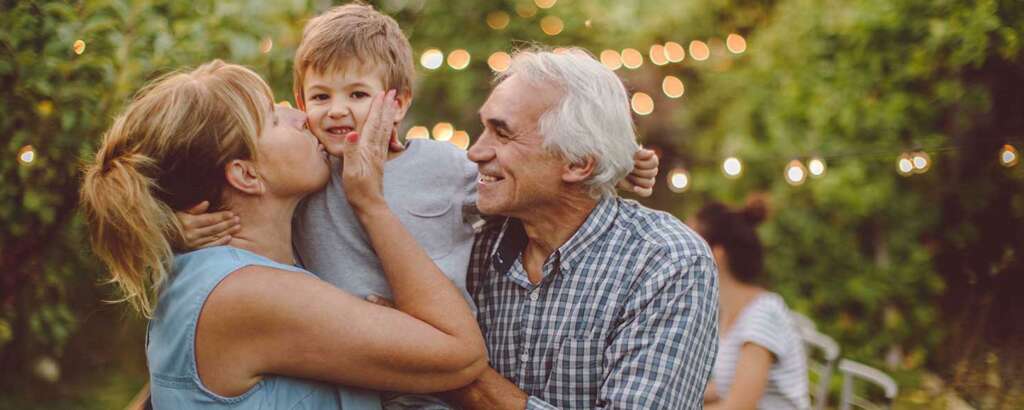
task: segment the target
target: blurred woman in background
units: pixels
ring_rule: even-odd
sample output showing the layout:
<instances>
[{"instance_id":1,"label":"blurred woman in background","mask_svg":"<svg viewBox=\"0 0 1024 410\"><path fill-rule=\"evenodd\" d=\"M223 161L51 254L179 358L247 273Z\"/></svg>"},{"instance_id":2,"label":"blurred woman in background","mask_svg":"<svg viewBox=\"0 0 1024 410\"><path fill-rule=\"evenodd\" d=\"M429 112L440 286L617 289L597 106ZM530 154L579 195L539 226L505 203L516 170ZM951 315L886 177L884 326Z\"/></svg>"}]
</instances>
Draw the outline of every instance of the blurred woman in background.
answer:
<instances>
[{"instance_id":1,"label":"blurred woman in background","mask_svg":"<svg viewBox=\"0 0 1024 410\"><path fill-rule=\"evenodd\" d=\"M761 287L757 282L763 271L763 248L754 228L766 218L766 206L762 199L754 199L743 209L733 210L718 202L712 202L697 212L695 228L706 240L711 247L718 266L720 291L720 343L712 380L705 395L705 409L809 409L806 359L799 334L791 322L788 309L780 296Z\"/></svg>"}]
</instances>

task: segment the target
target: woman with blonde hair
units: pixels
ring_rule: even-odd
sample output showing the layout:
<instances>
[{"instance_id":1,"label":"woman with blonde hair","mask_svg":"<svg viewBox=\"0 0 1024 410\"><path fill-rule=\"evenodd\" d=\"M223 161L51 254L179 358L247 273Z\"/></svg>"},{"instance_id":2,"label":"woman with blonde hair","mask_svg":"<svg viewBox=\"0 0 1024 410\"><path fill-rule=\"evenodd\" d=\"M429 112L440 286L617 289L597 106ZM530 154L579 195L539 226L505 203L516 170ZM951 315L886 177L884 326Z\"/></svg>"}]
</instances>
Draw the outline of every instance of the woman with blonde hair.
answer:
<instances>
[{"instance_id":1,"label":"woman with blonde hair","mask_svg":"<svg viewBox=\"0 0 1024 410\"><path fill-rule=\"evenodd\" d=\"M469 383L487 366L482 337L471 312L454 285L438 269L388 207L381 194L382 170L392 125L395 109L393 91L376 97L364 128L328 145L327 151L344 157L343 181L347 196L381 260L394 295L396 310L373 304L334 288L295 265L291 242L291 216L300 199L324 186L329 176L325 148L305 128L305 113L274 105L270 89L258 75L243 67L215 60L192 71L168 75L145 87L106 133L98 153L87 166L80 194L95 252L107 266L130 304L150 319L146 347L154 408L379 408L376 396L355 388L416 392L447 391ZM173 214L203 200L210 200L210 209L231 211L245 222L225 245L175 255L183 242L182 228Z\"/></svg>"}]
</instances>

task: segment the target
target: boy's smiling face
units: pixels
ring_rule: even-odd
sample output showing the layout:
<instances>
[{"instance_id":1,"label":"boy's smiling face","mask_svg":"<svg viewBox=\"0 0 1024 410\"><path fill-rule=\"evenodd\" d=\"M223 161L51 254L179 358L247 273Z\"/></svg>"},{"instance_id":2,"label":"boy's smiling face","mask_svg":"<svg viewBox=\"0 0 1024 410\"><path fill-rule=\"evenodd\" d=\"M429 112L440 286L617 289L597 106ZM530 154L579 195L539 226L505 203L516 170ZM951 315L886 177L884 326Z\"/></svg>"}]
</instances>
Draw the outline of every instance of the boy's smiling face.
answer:
<instances>
[{"instance_id":1,"label":"boy's smiling face","mask_svg":"<svg viewBox=\"0 0 1024 410\"><path fill-rule=\"evenodd\" d=\"M386 91L384 84L385 71L378 66L352 62L330 72L324 73L318 72L311 67L306 70L303 87L304 107L308 117L309 127L322 143L327 135L343 136L352 131L361 131L367 117L373 97ZM398 92L397 99L401 107L394 121L400 122L408 108L411 97L408 92Z\"/></svg>"}]
</instances>

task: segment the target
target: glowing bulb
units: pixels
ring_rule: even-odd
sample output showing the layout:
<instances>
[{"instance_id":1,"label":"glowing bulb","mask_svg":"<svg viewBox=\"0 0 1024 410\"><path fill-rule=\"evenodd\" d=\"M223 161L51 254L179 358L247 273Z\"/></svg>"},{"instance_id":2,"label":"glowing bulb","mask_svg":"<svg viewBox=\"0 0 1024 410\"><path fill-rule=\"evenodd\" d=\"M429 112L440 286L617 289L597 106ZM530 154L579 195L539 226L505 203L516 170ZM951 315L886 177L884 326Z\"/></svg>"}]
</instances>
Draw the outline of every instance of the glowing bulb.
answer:
<instances>
[{"instance_id":1,"label":"glowing bulb","mask_svg":"<svg viewBox=\"0 0 1024 410\"><path fill-rule=\"evenodd\" d=\"M670 41L670 42L665 43L664 47L665 55L666 59L670 62L675 63L683 61L685 57L685 51L682 45L678 43Z\"/></svg>"},{"instance_id":2,"label":"glowing bulb","mask_svg":"<svg viewBox=\"0 0 1024 410\"><path fill-rule=\"evenodd\" d=\"M425 51L422 55L420 61L422 66L428 69L433 70L439 68L443 64L444 60L443 54L440 50L435 48L432 48Z\"/></svg>"},{"instance_id":3,"label":"glowing bulb","mask_svg":"<svg viewBox=\"0 0 1024 410\"><path fill-rule=\"evenodd\" d=\"M532 17L536 15L538 11L534 4L530 3L523 2L516 6L516 11L519 16L524 18L528 18Z\"/></svg>"},{"instance_id":4,"label":"glowing bulb","mask_svg":"<svg viewBox=\"0 0 1024 410\"><path fill-rule=\"evenodd\" d=\"M448 141L453 137L454 133L454 128L451 123L443 122L435 124L432 130L432 134L434 139L440 141Z\"/></svg>"},{"instance_id":5,"label":"glowing bulb","mask_svg":"<svg viewBox=\"0 0 1024 410\"><path fill-rule=\"evenodd\" d=\"M795 186L801 185L807 179L807 171L799 160L793 159L787 166L785 170L785 177L788 184Z\"/></svg>"},{"instance_id":6,"label":"glowing bulb","mask_svg":"<svg viewBox=\"0 0 1024 410\"><path fill-rule=\"evenodd\" d=\"M260 42L259 48L262 53L267 54L272 50L273 46L273 41L271 37L268 36L263 38Z\"/></svg>"},{"instance_id":7,"label":"glowing bulb","mask_svg":"<svg viewBox=\"0 0 1024 410\"><path fill-rule=\"evenodd\" d=\"M664 45L656 44L652 45L649 51L649 57L652 63L656 65L660 66L664 65L668 63Z\"/></svg>"},{"instance_id":8,"label":"glowing bulb","mask_svg":"<svg viewBox=\"0 0 1024 410\"><path fill-rule=\"evenodd\" d=\"M592 26L592 21L590 19L586 19L588 20L585 20L584 24L586 28L591 28Z\"/></svg>"},{"instance_id":9,"label":"glowing bulb","mask_svg":"<svg viewBox=\"0 0 1024 410\"><path fill-rule=\"evenodd\" d=\"M468 148L470 140L467 131L459 130L455 131L453 135L449 141L450 142L458 147L463 150L465 150Z\"/></svg>"},{"instance_id":10,"label":"glowing bulb","mask_svg":"<svg viewBox=\"0 0 1024 410\"><path fill-rule=\"evenodd\" d=\"M558 0L533 0L536 5L536 6L542 9L547 9L553 7L557 1Z\"/></svg>"},{"instance_id":11,"label":"glowing bulb","mask_svg":"<svg viewBox=\"0 0 1024 410\"><path fill-rule=\"evenodd\" d=\"M496 11L489 13L486 17L486 21L488 25L492 29L497 30L501 30L506 28L509 24L510 18L509 14L503 11Z\"/></svg>"},{"instance_id":12,"label":"glowing bulb","mask_svg":"<svg viewBox=\"0 0 1024 410\"><path fill-rule=\"evenodd\" d=\"M671 98L678 98L682 96L685 92L685 88L683 82L678 78L674 76L669 75L664 78L662 86L663 91L665 95Z\"/></svg>"},{"instance_id":13,"label":"glowing bulb","mask_svg":"<svg viewBox=\"0 0 1024 410\"><path fill-rule=\"evenodd\" d=\"M419 139L429 139L429 130L424 126L412 126L407 132L406 136L406 140Z\"/></svg>"},{"instance_id":14,"label":"glowing bulb","mask_svg":"<svg viewBox=\"0 0 1024 410\"><path fill-rule=\"evenodd\" d=\"M499 51L494 53L490 55L487 61L489 66L493 71L498 72L502 72L506 71L509 67L511 62L511 57L508 53Z\"/></svg>"},{"instance_id":15,"label":"glowing bulb","mask_svg":"<svg viewBox=\"0 0 1024 410\"><path fill-rule=\"evenodd\" d=\"M909 154L905 152L899 156L897 163L897 168L900 175L904 176L908 176L912 174L914 169L913 162Z\"/></svg>"},{"instance_id":16,"label":"glowing bulb","mask_svg":"<svg viewBox=\"0 0 1024 410\"><path fill-rule=\"evenodd\" d=\"M699 40L695 40L690 42L689 49L689 53L694 59L698 61L702 61L707 60L710 56L710 49L707 44Z\"/></svg>"},{"instance_id":17,"label":"glowing bulb","mask_svg":"<svg viewBox=\"0 0 1024 410\"><path fill-rule=\"evenodd\" d=\"M743 36L735 33L727 35L726 42L726 46L729 51L735 54L741 54L746 50L747 46L746 41Z\"/></svg>"},{"instance_id":18,"label":"glowing bulb","mask_svg":"<svg viewBox=\"0 0 1024 410\"><path fill-rule=\"evenodd\" d=\"M86 48L86 44L83 40L79 39L80 40L76 40L73 44L73 51L76 55L80 55L83 54Z\"/></svg>"},{"instance_id":19,"label":"glowing bulb","mask_svg":"<svg viewBox=\"0 0 1024 410\"><path fill-rule=\"evenodd\" d=\"M808 163L808 167L811 177L817 177L822 176L826 170L826 165L823 159L817 158L812 158Z\"/></svg>"},{"instance_id":20,"label":"glowing bulb","mask_svg":"<svg viewBox=\"0 0 1024 410\"><path fill-rule=\"evenodd\" d=\"M919 174L926 172L930 167L930 158L928 154L922 151L918 151L911 155L911 160L913 167L913 172Z\"/></svg>"},{"instance_id":21,"label":"glowing bulb","mask_svg":"<svg viewBox=\"0 0 1024 410\"><path fill-rule=\"evenodd\" d=\"M999 155L1000 162L1003 166L1008 167L1012 167L1016 165L1019 161L1019 156L1017 151L1014 146L1009 144L1005 144L1002 148Z\"/></svg>"},{"instance_id":22,"label":"glowing bulb","mask_svg":"<svg viewBox=\"0 0 1024 410\"><path fill-rule=\"evenodd\" d=\"M564 25L562 19L557 16L547 16L542 18L540 22L540 26L543 32L549 36L553 36L557 35L563 31Z\"/></svg>"},{"instance_id":23,"label":"glowing bulb","mask_svg":"<svg viewBox=\"0 0 1024 410\"><path fill-rule=\"evenodd\" d=\"M457 70L461 70L467 67L471 59L469 52L463 49L458 49L453 51L448 55L447 62L450 67Z\"/></svg>"},{"instance_id":24,"label":"glowing bulb","mask_svg":"<svg viewBox=\"0 0 1024 410\"><path fill-rule=\"evenodd\" d=\"M678 193L684 192L689 188L690 182L690 177L688 172L682 168L676 168L671 170L668 176L669 187L671 191Z\"/></svg>"},{"instance_id":25,"label":"glowing bulb","mask_svg":"<svg viewBox=\"0 0 1024 410\"><path fill-rule=\"evenodd\" d=\"M727 177L734 178L738 177L742 171L742 163L738 158L734 157L729 157L723 161L722 169Z\"/></svg>"},{"instance_id":26,"label":"glowing bulb","mask_svg":"<svg viewBox=\"0 0 1024 410\"><path fill-rule=\"evenodd\" d=\"M641 116L649 115L654 110L654 103L652 98L648 94L641 92L636 92L631 99L631 105L634 112Z\"/></svg>"},{"instance_id":27,"label":"glowing bulb","mask_svg":"<svg viewBox=\"0 0 1024 410\"><path fill-rule=\"evenodd\" d=\"M625 48L621 54L622 62L624 66L630 69L635 69L640 67L643 63L643 57L641 53L637 50L632 48Z\"/></svg>"},{"instance_id":28,"label":"glowing bulb","mask_svg":"<svg viewBox=\"0 0 1024 410\"><path fill-rule=\"evenodd\" d=\"M30 145L26 145L19 150L17 160L24 165L28 165L32 163L36 157L34 147Z\"/></svg>"},{"instance_id":29,"label":"glowing bulb","mask_svg":"<svg viewBox=\"0 0 1024 410\"><path fill-rule=\"evenodd\" d=\"M615 70L619 69L622 65L622 61L620 56L618 52L613 50L605 50L600 53L599 59L605 66L611 70Z\"/></svg>"}]
</instances>

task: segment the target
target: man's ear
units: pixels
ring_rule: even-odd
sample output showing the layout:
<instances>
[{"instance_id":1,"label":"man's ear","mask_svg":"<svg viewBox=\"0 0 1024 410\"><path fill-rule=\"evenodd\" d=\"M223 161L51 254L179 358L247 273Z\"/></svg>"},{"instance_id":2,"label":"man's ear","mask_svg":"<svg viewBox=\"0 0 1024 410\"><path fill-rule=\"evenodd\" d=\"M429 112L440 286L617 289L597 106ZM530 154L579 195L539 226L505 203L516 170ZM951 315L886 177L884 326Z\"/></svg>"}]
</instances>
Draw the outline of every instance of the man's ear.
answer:
<instances>
[{"instance_id":1,"label":"man's ear","mask_svg":"<svg viewBox=\"0 0 1024 410\"><path fill-rule=\"evenodd\" d=\"M580 183L588 179L593 174L596 163L594 158L589 156L577 162L573 163L568 163L563 167L562 180L567 183Z\"/></svg>"},{"instance_id":2,"label":"man's ear","mask_svg":"<svg viewBox=\"0 0 1024 410\"><path fill-rule=\"evenodd\" d=\"M264 181L260 178L259 173L252 161L236 159L228 163L225 167L225 177L229 185L241 192L252 195L259 195L265 193L265 188Z\"/></svg>"},{"instance_id":3,"label":"man's ear","mask_svg":"<svg viewBox=\"0 0 1024 410\"><path fill-rule=\"evenodd\" d=\"M396 94L396 99L399 105L399 109L396 113L394 120L395 123L399 123L403 120L409 109L411 105L413 98L412 94L410 90L404 90Z\"/></svg>"}]
</instances>

